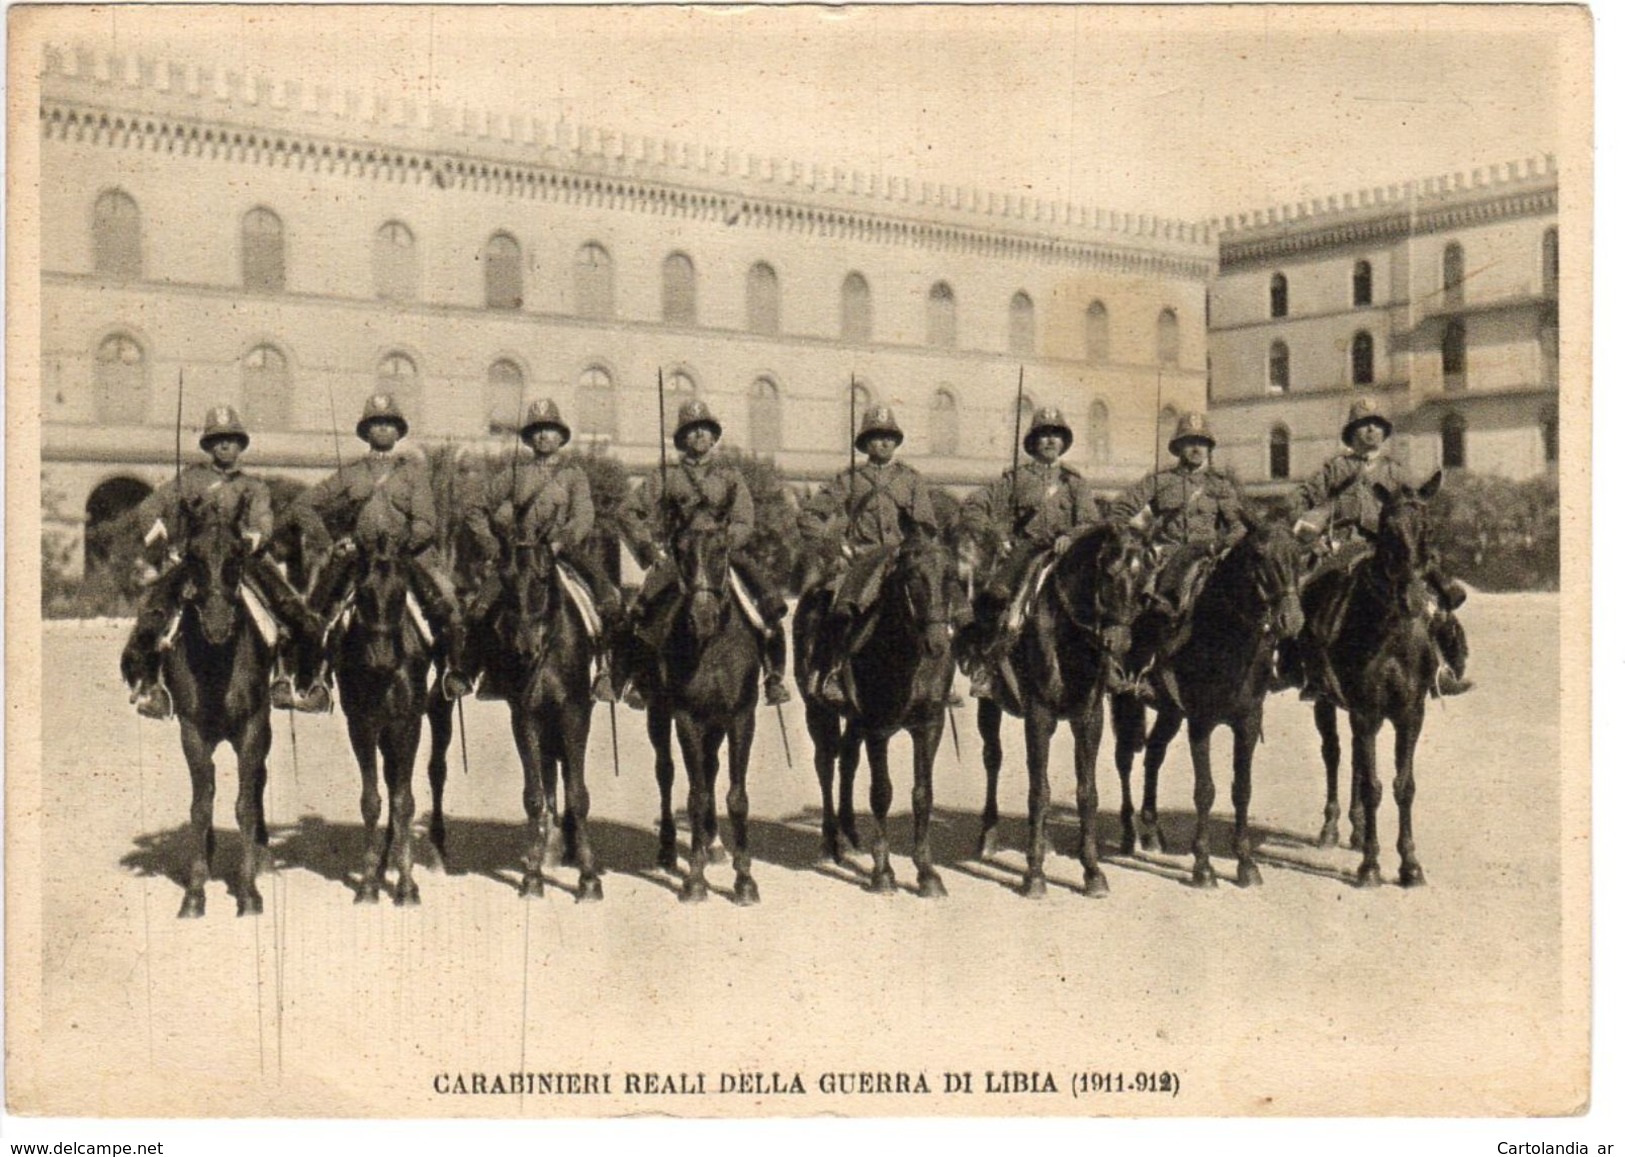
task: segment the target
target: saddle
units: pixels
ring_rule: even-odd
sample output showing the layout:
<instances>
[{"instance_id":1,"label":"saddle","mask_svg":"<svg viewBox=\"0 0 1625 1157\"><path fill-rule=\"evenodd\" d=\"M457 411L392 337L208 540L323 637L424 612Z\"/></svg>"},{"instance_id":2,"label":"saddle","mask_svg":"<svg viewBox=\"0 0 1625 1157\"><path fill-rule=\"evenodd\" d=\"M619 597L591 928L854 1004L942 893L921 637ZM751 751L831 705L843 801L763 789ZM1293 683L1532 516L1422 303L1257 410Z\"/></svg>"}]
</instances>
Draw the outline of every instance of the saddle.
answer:
<instances>
[{"instance_id":1,"label":"saddle","mask_svg":"<svg viewBox=\"0 0 1625 1157\"><path fill-rule=\"evenodd\" d=\"M637 635L653 649L663 650L675 627L683 602L681 590L677 582L673 581L657 594L654 600L645 607L643 615L634 628ZM728 566L728 589L734 601L753 628L760 634L767 634L767 626L755 604L755 598L734 567Z\"/></svg>"}]
</instances>

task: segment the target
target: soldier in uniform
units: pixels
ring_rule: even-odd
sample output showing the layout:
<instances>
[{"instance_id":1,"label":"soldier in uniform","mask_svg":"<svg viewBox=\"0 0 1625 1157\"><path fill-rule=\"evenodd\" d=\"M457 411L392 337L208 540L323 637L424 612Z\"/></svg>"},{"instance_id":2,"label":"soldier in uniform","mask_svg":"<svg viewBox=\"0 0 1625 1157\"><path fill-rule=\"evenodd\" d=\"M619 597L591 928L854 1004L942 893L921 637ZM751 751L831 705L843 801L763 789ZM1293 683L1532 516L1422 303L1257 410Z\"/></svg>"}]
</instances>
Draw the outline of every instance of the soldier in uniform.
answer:
<instances>
[{"instance_id":1,"label":"soldier in uniform","mask_svg":"<svg viewBox=\"0 0 1625 1157\"><path fill-rule=\"evenodd\" d=\"M532 452L531 460L492 475L483 497L464 512L463 523L473 540L479 568L487 572L468 611L469 627L478 630L500 591L500 579L489 571L491 564L510 557L520 543L545 544L556 559L566 563L587 581L605 630L597 641L599 661L593 692L596 699L607 702L614 698L607 659L607 641L620 617L620 597L597 558L585 546L594 528L595 514L588 477L577 464L560 464L558 454L572 436L553 399L532 402L519 436Z\"/></svg>"},{"instance_id":2,"label":"soldier in uniform","mask_svg":"<svg viewBox=\"0 0 1625 1157\"><path fill-rule=\"evenodd\" d=\"M320 522L321 535L338 539L310 597L314 611L325 618L338 606L355 573L359 556L392 544L403 548L410 585L437 639L445 645L447 666L442 689L451 698L467 694L471 684L465 668L465 634L453 584L437 559L435 502L428 465L421 456L397 450L397 442L408 433L409 425L390 394L378 394L368 398L355 432L370 448L365 458L344 466L299 497L297 510L313 527ZM317 550L330 545L318 541Z\"/></svg>"},{"instance_id":3,"label":"soldier in uniform","mask_svg":"<svg viewBox=\"0 0 1625 1157\"><path fill-rule=\"evenodd\" d=\"M1006 470L998 481L972 495L962 508L961 525L964 532L980 536L997 533L1000 555L989 581L975 602L975 628L980 648L997 647L999 618L1019 588L1034 560L1051 551L1058 555L1078 533L1100 522L1098 505L1082 475L1059 460L1073 444L1073 432L1058 408L1042 408L1035 413L1022 445L1031 459L1018 469ZM986 663L973 664L971 694L984 699L992 694Z\"/></svg>"},{"instance_id":4,"label":"soldier in uniform","mask_svg":"<svg viewBox=\"0 0 1625 1157\"><path fill-rule=\"evenodd\" d=\"M1368 554L1351 546L1376 540L1382 507L1373 487L1378 484L1395 491L1411 482L1408 472L1384 452L1393 425L1373 400L1362 398L1353 403L1340 437L1347 449L1329 459L1317 474L1303 482L1294 496L1289 515L1297 519L1294 529L1302 538L1315 540L1317 559L1311 578L1332 569L1346 569ZM1435 690L1441 695L1460 695L1473 685L1464 678L1467 653L1466 637L1453 613L1467 597L1461 584L1445 577L1436 556L1428 560L1425 578L1439 605L1430 631L1443 660ZM1337 600L1329 600L1305 624L1303 659L1304 700L1326 697L1338 703L1342 696L1325 650L1342 610Z\"/></svg>"},{"instance_id":5,"label":"soldier in uniform","mask_svg":"<svg viewBox=\"0 0 1625 1157\"><path fill-rule=\"evenodd\" d=\"M1175 638L1193 599L1206 560L1214 558L1245 535L1240 492L1230 479L1212 470L1211 454L1216 444L1203 413L1193 412L1181 416L1167 449L1179 461L1171 468L1152 472L1112 503L1107 516L1114 522L1144 531L1151 543L1156 569L1143 637L1147 641L1130 656L1130 666L1146 671L1157 667L1169 643ZM1142 697L1153 701L1157 695L1148 682L1141 680L1139 686ZM1177 704L1177 690L1170 679L1164 678L1164 688Z\"/></svg>"},{"instance_id":6,"label":"soldier in uniform","mask_svg":"<svg viewBox=\"0 0 1625 1157\"><path fill-rule=\"evenodd\" d=\"M179 591L186 577L177 553L187 534L224 524L242 537L246 550L242 578L292 634L303 678L309 681L319 660L320 624L265 553L272 537L273 519L270 492L264 481L244 473L237 462L250 443L250 435L231 406L211 409L199 444L211 461L194 464L147 497L138 508L137 519L149 527L143 540L149 548L163 549L171 565L147 590L121 659L121 673L132 689L131 700L142 715L165 719L173 712L169 694L158 680L161 658L159 642L178 610ZM292 695L284 675L280 678L282 706L295 706L302 710L324 710L326 702Z\"/></svg>"},{"instance_id":7,"label":"soldier in uniform","mask_svg":"<svg viewBox=\"0 0 1625 1157\"><path fill-rule=\"evenodd\" d=\"M783 681L787 649L781 623L788 608L774 583L742 549L755 530L753 500L742 472L718 462L712 452L723 430L704 402L693 398L681 406L673 442L683 456L665 475L653 473L629 495L620 514L621 531L638 562L649 571L628 615L635 623L678 578L670 544L682 532L726 529L730 551L729 562L751 591L766 629L763 639L765 701L774 706L790 699ZM629 686L626 701L635 708L643 706Z\"/></svg>"},{"instance_id":8,"label":"soldier in uniform","mask_svg":"<svg viewBox=\"0 0 1625 1157\"><path fill-rule=\"evenodd\" d=\"M826 702L839 706L846 705L845 668L850 630L864 607L859 604L866 591L878 590L874 572L892 556L888 549L902 543L906 520L933 535L939 531L926 480L914 469L894 458L904 436L888 406L873 406L866 411L854 445L868 460L852 470L843 471L823 486L803 508L798 524L803 535L814 540L838 541L841 558L849 565L838 578L830 614L811 662L814 673L811 683Z\"/></svg>"}]
</instances>

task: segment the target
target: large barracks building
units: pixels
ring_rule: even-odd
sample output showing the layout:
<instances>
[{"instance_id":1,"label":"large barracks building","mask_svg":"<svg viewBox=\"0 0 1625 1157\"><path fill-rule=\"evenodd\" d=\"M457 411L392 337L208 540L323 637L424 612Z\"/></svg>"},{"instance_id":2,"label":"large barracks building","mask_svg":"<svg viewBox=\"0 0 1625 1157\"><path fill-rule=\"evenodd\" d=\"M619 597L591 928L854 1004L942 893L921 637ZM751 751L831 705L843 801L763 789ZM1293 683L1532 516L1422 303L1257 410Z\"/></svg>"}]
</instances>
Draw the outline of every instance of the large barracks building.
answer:
<instances>
[{"instance_id":1,"label":"large barracks building","mask_svg":"<svg viewBox=\"0 0 1625 1157\"><path fill-rule=\"evenodd\" d=\"M253 432L252 470L312 481L359 448L349 432L369 393L395 394L420 444L508 436L529 399L556 398L582 446L644 469L658 460L657 371L666 378L669 418L684 394L703 395L726 427L725 442L772 458L798 483L823 479L847 464L848 384L855 376L860 403L887 401L908 433L905 457L934 481L957 490L988 480L1009 461L1018 369L1031 406L1061 406L1078 435L1068 459L1101 490L1116 490L1145 473L1179 410L1212 408L1224 461L1249 481L1302 477L1329 452L1353 391L1378 392L1392 405L1412 452L1477 469L1529 474L1555 456L1555 167L1543 162L1465 184L1278 219L1191 223L827 167L814 158L769 158L541 121L301 88L221 70L63 48L46 52L41 86L42 450L46 526L81 542L85 527L122 512L173 473L177 402L189 451L208 406L236 404ZM1290 349L1289 377L1276 378L1276 344ZM1287 282L1286 312L1275 313L1274 278Z\"/></svg>"}]
</instances>

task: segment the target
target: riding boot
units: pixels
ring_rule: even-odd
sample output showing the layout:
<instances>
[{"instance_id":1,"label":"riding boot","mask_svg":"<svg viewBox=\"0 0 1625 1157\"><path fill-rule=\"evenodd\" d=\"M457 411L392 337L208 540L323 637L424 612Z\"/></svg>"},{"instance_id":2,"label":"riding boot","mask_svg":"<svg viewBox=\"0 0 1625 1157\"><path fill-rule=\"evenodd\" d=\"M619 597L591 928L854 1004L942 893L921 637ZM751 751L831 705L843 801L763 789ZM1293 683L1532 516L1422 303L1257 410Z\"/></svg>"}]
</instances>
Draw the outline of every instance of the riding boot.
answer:
<instances>
[{"instance_id":1,"label":"riding boot","mask_svg":"<svg viewBox=\"0 0 1625 1157\"><path fill-rule=\"evenodd\" d=\"M150 651L146 654L135 657L132 664L126 668L126 680L131 686L132 691L130 700L140 715L164 721L173 715L172 697L159 679L161 660L156 651Z\"/></svg>"},{"instance_id":2,"label":"riding boot","mask_svg":"<svg viewBox=\"0 0 1625 1157\"><path fill-rule=\"evenodd\" d=\"M1468 643L1460 622L1453 614L1440 613L1435 615L1430 625L1430 636L1439 659L1434 689L1435 696L1452 696L1465 693L1475 685L1464 676L1468 658Z\"/></svg>"},{"instance_id":3,"label":"riding boot","mask_svg":"<svg viewBox=\"0 0 1625 1157\"><path fill-rule=\"evenodd\" d=\"M296 697L293 680L290 670L292 664L291 653L293 649L292 641L285 635L279 637L273 666L272 679L270 687L270 705L273 710L290 710L294 708Z\"/></svg>"},{"instance_id":4,"label":"riding boot","mask_svg":"<svg viewBox=\"0 0 1625 1157\"><path fill-rule=\"evenodd\" d=\"M1302 656L1304 678L1300 699L1309 702L1325 700L1342 709L1347 710L1347 703L1327 649L1317 642L1309 644Z\"/></svg>"},{"instance_id":5,"label":"riding boot","mask_svg":"<svg viewBox=\"0 0 1625 1157\"><path fill-rule=\"evenodd\" d=\"M770 622L768 633L763 636L762 647L765 670L763 691L765 702L769 705L779 705L791 700L791 695L784 683L784 675L787 651L785 638L781 623Z\"/></svg>"},{"instance_id":6,"label":"riding boot","mask_svg":"<svg viewBox=\"0 0 1625 1157\"><path fill-rule=\"evenodd\" d=\"M825 663L820 665L821 677L813 684L821 701L831 707L844 707L849 705L849 696L846 688L848 659L846 652L851 622L850 618L839 611L833 611L829 620L825 625L826 643Z\"/></svg>"},{"instance_id":7,"label":"riding boot","mask_svg":"<svg viewBox=\"0 0 1625 1157\"><path fill-rule=\"evenodd\" d=\"M459 616L455 616L447 624L444 631L446 646L446 668L442 681L442 689L447 699L459 699L472 691L472 681L466 670L466 631Z\"/></svg>"},{"instance_id":8,"label":"riding boot","mask_svg":"<svg viewBox=\"0 0 1625 1157\"><path fill-rule=\"evenodd\" d=\"M1439 569L1435 563L1427 571L1425 577L1429 585L1438 597L1441 608L1446 612L1454 612L1466 601L1467 595L1465 588L1460 582L1447 578Z\"/></svg>"}]
</instances>

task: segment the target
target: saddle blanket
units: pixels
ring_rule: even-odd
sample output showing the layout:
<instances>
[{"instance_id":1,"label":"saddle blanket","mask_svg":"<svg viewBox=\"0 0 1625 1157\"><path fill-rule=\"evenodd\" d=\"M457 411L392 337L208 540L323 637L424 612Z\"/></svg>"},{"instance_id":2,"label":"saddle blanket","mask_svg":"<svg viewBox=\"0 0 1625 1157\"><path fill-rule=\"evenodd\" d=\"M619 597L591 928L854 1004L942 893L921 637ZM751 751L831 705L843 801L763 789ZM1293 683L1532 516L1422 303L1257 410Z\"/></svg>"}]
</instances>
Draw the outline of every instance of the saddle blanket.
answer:
<instances>
[{"instance_id":1,"label":"saddle blanket","mask_svg":"<svg viewBox=\"0 0 1625 1157\"><path fill-rule=\"evenodd\" d=\"M768 630L767 626L755 604L755 600L745 586L736 570L730 566L728 572L730 586L740 608L757 632L765 635Z\"/></svg>"},{"instance_id":2,"label":"saddle blanket","mask_svg":"<svg viewBox=\"0 0 1625 1157\"><path fill-rule=\"evenodd\" d=\"M1003 618L1002 628L1011 634L1019 633L1031 611L1033 602L1052 572L1059 558L1053 552L1045 552L1028 570L1023 582L1011 602Z\"/></svg>"},{"instance_id":3,"label":"saddle blanket","mask_svg":"<svg viewBox=\"0 0 1625 1157\"><path fill-rule=\"evenodd\" d=\"M574 605L590 637L596 640L601 638L603 633L603 623L596 609L590 589L578 573L566 564L559 561L555 566L561 585Z\"/></svg>"},{"instance_id":4,"label":"saddle blanket","mask_svg":"<svg viewBox=\"0 0 1625 1157\"><path fill-rule=\"evenodd\" d=\"M256 630L267 645L274 649L277 645L279 634L279 624L260 596L246 581L240 587L244 607ZM178 609L172 613L164 630L157 641L157 650L162 651L172 648L179 631L181 614Z\"/></svg>"}]
</instances>

